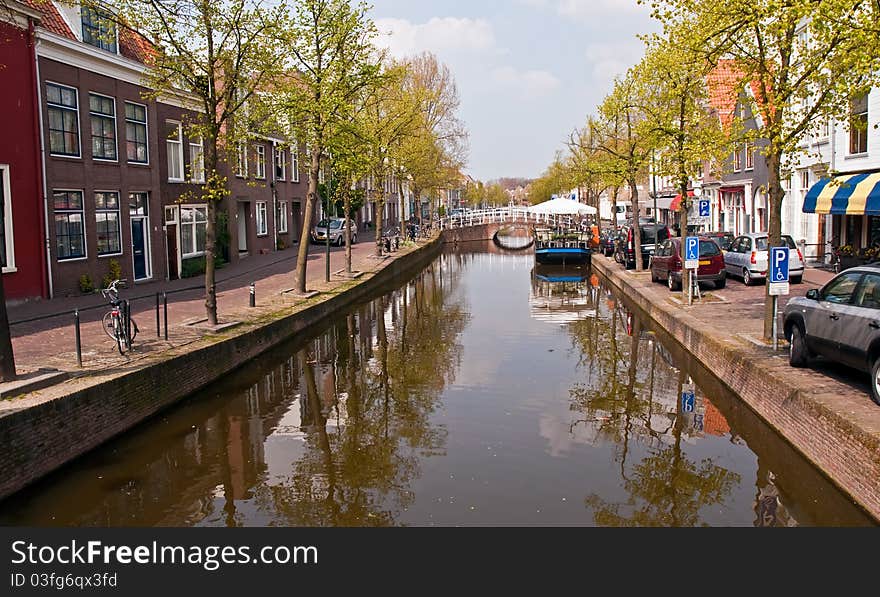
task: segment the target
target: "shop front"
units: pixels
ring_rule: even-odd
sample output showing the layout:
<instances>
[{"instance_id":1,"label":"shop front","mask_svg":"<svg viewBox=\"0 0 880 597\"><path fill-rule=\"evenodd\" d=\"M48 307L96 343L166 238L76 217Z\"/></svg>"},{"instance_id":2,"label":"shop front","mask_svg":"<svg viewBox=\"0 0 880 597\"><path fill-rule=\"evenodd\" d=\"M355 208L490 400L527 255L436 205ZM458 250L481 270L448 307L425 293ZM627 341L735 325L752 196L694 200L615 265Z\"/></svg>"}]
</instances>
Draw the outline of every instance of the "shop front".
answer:
<instances>
[{"instance_id":1,"label":"shop front","mask_svg":"<svg viewBox=\"0 0 880 597\"><path fill-rule=\"evenodd\" d=\"M832 178L823 178L809 190L804 201L803 212L809 214L831 215L830 245L835 247L839 247L843 256L860 258L864 261L870 261L880 256L880 170L865 173L839 175Z\"/></svg>"}]
</instances>

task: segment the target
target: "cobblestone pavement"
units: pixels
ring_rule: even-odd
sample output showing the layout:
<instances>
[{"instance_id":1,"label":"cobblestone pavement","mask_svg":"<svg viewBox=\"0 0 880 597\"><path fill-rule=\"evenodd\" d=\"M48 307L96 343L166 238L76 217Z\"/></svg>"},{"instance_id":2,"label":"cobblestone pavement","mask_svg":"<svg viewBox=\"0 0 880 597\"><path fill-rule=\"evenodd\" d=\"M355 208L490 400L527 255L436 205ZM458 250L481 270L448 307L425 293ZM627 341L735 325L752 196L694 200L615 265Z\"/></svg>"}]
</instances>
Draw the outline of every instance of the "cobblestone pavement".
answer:
<instances>
[{"instance_id":1,"label":"cobblestone pavement","mask_svg":"<svg viewBox=\"0 0 880 597\"><path fill-rule=\"evenodd\" d=\"M710 283L703 286L704 300L688 309L688 313L711 326L724 328L763 349L769 348L763 339L763 324L765 287L761 285L746 287L739 278L730 277L725 288L721 290L713 290ZM870 389L868 376L844 366L816 358L809 369L791 369L790 375L809 380L813 386L827 385L829 391L850 393L857 401L867 400L870 406L875 407L869 398ZM791 297L780 297L779 314L783 311L790 298L796 296L804 296L808 290L823 286L836 275L826 270L807 267L802 285L791 285ZM681 307L680 292L672 293L665 289L663 284L656 285L657 300L666 300ZM635 276L650 284L650 273L646 271L638 274L630 270L629 275ZM788 348L786 341L780 341L780 358L787 357L783 350ZM593 257L613 263L611 259L599 256ZM612 266L623 269L619 264Z\"/></svg>"},{"instance_id":2,"label":"cobblestone pavement","mask_svg":"<svg viewBox=\"0 0 880 597\"><path fill-rule=\"evenodd\" d=\"M21 375L45 368L74 372L130 366L153 354L200 339L208 332L198 325L205 320L203 277L184 280L138 284L122 291L119 297L131 299L132 315L139 328L134 351L124 356L118 353L115 343L102 329L101 318L110 308L101 294L34 302L10 308L9 313L17 371ZM217 272L218 314L221 324L255 317L284 305L294 305L299 299L284 292L293 288L298 245L283 251L248 257ZM326 291L350 281L335 274L345 269L345 248L331 248L331 283L326 285L325 246L314 245L310 248L307 275L308 290ZM358 243L352 247L352 267L354 271L370 272L381 263L375 256L374 235L370 233L361 236ZM167 342L157 335L156 292L174 292L168 296L168 318L169 338ZM83 370L77 366L73 309L80 309ZM255 283L256 309L249 308L249 285ZM54 313L65 313L57 317L18 324L14 323Z\"/></svg>"}]
</instances>

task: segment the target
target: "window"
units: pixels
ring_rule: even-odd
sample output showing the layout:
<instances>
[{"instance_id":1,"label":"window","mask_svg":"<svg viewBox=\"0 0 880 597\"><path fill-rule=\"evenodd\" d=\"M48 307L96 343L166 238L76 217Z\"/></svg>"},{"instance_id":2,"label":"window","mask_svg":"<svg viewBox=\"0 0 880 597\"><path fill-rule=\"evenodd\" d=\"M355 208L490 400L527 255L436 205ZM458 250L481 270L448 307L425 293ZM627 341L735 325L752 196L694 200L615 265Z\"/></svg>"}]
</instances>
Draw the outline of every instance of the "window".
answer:
<instances>
[{"instance_id":1,"label":"window","mask_svg":"<svg viewBox=\"0 0 880 597\"><path fill-rule=\"evenodd\" d=\"M147 192L133 192L129 194L129 212L131 217L145 217L149 215L149 197Z\"/></svg>"},{"instance_id":2,"label":"window","mask_svg":"<svg viewBox=\"0 0 880 597\"><path fill-rule=\"evenodd\" d=\"M256 222L257 236L264 236L268 234L267 221L267 202L256 202Z\"/></svg>"},{"instance_id":3,"label":"window","mask_svg":"<svg viewBox=\"0 0 880 597\"><path fill-rule=\"evenodd\" d=\"M73 156L80 157L79 136L78 102L76 89L47 82L47 95L48 121L50 152L54 155Z\"/></svg>"},{"instance_id":4,"label":"window","mask_svg":"<svg viewBox=\"0 0 880 597\"><path fill-rule=\"evenodd\" d=\"M754 162L755 146L751 143L747 143L745 146L745 169L750 170L754 169Z\"/></svg>"},{"instance_id":5,"label":"window","mask_svg":"<svg viewBox=\"0 0 880 597\"><path fill-rule=\"evenodd\" d=\"M856 305L860 307L872 309L880 309L880 276L873 274L866 274L863 282L856 299Z\"/></svg>"},{"instance_id":6,"label":"window","mask_svg":"<svg viewBox=\"0 0 880 597\"><path fill-rule=\"evenodd\" d=\"M285 167L286 167L284 151L281 147L275 148L275 154L274 158L275 164L275 179L279 181L284 181L286 178Z\"/></svg>"},{"instance_id":7,"label":"window","mask_svg":"<svg viewBox=\"0 0 880 597\"><path fill-rule=\"evenodd\" d=\"M83 6L81 10L82 32L82 42L113 53L117 53L117 42L115 26L112 20L104 13L90 7Z\"/></svg>"},{"instance_id":8,"label":"window","mask_svg":"<svg viewBox=\"0 0 880 597\"><path fill-rule=\"evenodd\" d=\"M738 146L735 150L733 156L733 171L738 172L742 170L742 153L743 155L742 147Z\"/></svg>"},{"instance_id":9,"label":"window","mask_svg":"<svg viewBox=\"0 0 880 597\"><path fill-rule=\"evenodd\" d=\"M119 196L118 192L95 192L96 225L97 249L99 256L106 255L115 255L121 253L121 238Z\"/></svg>"},{"instance_id":10,"label":"window","mask_svg":"<svg viewBox=\"0 0 880 597\"><path fill-rule=\"evenodd\" d=\"M851 105L850 132L850 154L859 154L868 152L867 142L868 122L868 95L867 93L852 100Z\"/></svg>"},{"instance_id":11,"label":"window","mask_svg":"<svg viewBox=\"0 0 880 597\"><path fill-rule=\"evenodd\" d=\"M91 133L92 147L92 158L115 161L117 157L115 113L115 99L91 93L89 97L90 103Z\"/></svg>"},{"instance_id":12,"label":"window","mask_svg":"<svg viewBox=\"0 0 880 597\"><path fill-rule=\"evenodd\" d=\"M809 170L804 169L799 172L800 184L800 189L803 191L808 191L810 187L810 177Z\"/></svg>"},{"instance_id":13,"label":"window","mask_svg":"<svg viewBox=\"0 0 880 597\"><path fill-rule=\"evenodd\" d=\"M236 176L241 178L247 177L248 171L248 166L247 145L243 143L238 145Z\"/></svg>"},{"instance_id":14,"label":"window","mask_svg":"<svg viewBox=\"0 0 880 597\"><path fill-rule=\"evenodd\" d=\"M277 203L276 212L276 220L277 232L283 234L288 232L288 220L287 216L288 212L288 201L281 201Z\"/></svg>"},{"instance_id":15,"label":"window","mask_svg":"<svg viewBox=\"0 0 880 597\"><path fill-rule=\"evenodd\" d=\"M147 110L146 106L129 102L125 102L126 138L126 143L127 161L133 163L145 164L149 163L148 148L147 125Z\"/></svg>"},{"instance_id":16,"label":"window","mask_svg":"<svg viewBox=\"0 0 880 597\"><path fill-rule=\"evenodd\" d=\"M2 271L7 272L15 271L15 263L13 233L12 204L10 190L9 166L5 165L0 166L0 195L0 266L2 266Z\"/></svg>"},{"instance_id":17,"label":"window","mask_svg":"<svg viewBox=\"0 0 880 597\"><path fill-rule=\"evenodd\" d=\"M199 138L197 142L191 141L189 145L190 151L190 179L192 183L204 184L206 180L205 177L204 152L203 147L203 139Z\"/></svg>"},{"instance_id":18,"label":"window","mask_svg":"<svg viewBox=\"0 0 880 597\"><path fill-rule=\"evenodd\" d=\"M59 261L78 259L86 257L85 246L85 237L83 207L83 193L79 191L54 191L53 198L56 244L56 256Z\"/></svg>"},{"instance_id":19,"label":"window","mask_svg":"<svg viewBox=\"0 0 880 597\"><path fill-rule=\"evenodd\" d=\"M291 178L292 182L298 183L300 181L299 168L298 150L295 144L290 149L291 153L292 171Z\"/></svg>"},{"instance_id":20,"label":"window","mask_svg":"<svg viewBox=\"0 0 880 597\"><path fill-rule=\"evenodd\" d=\"M207 218L207 206L181 206L180 211L181 249L183 258L188 258L202 255L205 251Z\"/></svg>"},{"instance_id":21,"label":"window","mask_svg":"<svg viewBox=\"0 0 880 597\"><path fill-rule=\"evenodd\" d=\"M256 175L255 173L257 179L266 179L266 166L265 145L257 145L255 149L256 149Z\"/></svg>"},{"instance_id":22,"label":"window","mask_svg":"<svg viewBox=\"0 0 880 597\"><path fill-rule=\"evenodd\" d=\"M176 122L168 121L165 123L169 129L166 142L168 157L168 180L174 182L184 182L183 157L183 149L181 124Z\"/></svg>"},{"instance_id":23,"label":"window","mask_svg":"<svg viewBox=\"0 0 880 597\"><path fill-rule=\"evenodd\" d=\"M832 283L822 294L822 300L833 303L840 304L850 304L852 296L862 276L862 273L851 273L843 275Z\"/></svg>"}]
</instances>

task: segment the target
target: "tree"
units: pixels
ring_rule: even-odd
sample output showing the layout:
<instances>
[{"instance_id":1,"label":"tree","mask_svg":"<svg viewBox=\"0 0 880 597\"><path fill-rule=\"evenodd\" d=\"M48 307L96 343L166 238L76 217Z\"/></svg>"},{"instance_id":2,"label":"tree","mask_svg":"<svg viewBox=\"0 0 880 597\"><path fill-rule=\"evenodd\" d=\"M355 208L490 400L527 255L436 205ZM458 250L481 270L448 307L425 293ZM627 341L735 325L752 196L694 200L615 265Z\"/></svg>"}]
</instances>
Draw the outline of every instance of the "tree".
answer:
<instances>
[{"instance_id":1,"label":"tree","mask_svg":"<svg viewBox=\"0 0 880 597\"><path fill-rule=\"evenodd\" d=\"M215 280L215 257L217 233L217 206L228 194L227 182L220 165L248 135L260 102L259 94L280 71L284 55L277 42L277 28L285 7L258 0L118 0L113 4L118 12L118 24L129 28L146 37L154 49L144 85L150 89L155 97L184 95L199 112L198 119L187 124L191 134L204 140L205 182L202 187L200 200L208 205L205 247L205 304L208 323L217 324L217 310Z\"/></svg>"},{"instance_id":2,"label":"tree","mask_svg":"<svg viewBox=\"0 0 880 597\"><path fill-rule=\"evenodd\" d=\"M278 100L278 108L295 127L298 139L306 144L310 160L308 189L300 245L297 259L295 288L300 293L305 293L310 232L318 188L318 180L328 148L332 147L334 138L349 120L350 114L363 90L374 84L379 75L382 56L372 44L377 32L367 13L369 8L363 1L353 6L348 0L298 0L281 38L291 55L296 74L285 79Z\"/></svg>"},{"instance_id":3,"label":"tree","mask_svg":"<svg viewBox=\"0 0 880 597\"><path fill-rule=\"evenodd\" d=\"M785 192L781 181L789 177L793 160L803 153L806 138L822 124L833 118L849 121L850 99L877 82L880 69L880 38L877 34L877 13L880 9L874 0L729 0L723 3L697 2L690 0L654 0L654 13L668 31L679 29L686 23L694 24L689 31L689 50L715 63L721 58L732 59L743 75L741 89L750 84L755 91L752 112L760 116L759 136L767 142L764 150L769 172L769 244L781 247L781 210ZM771 339L775 315L768 285L765 303L764 336Z\"/></svg>"},{"instance_id":4,"label":"tree","mask_svg":"<svg viewBox=\"0 0 880 597\"><path fill-rule=\"evenodd\" d=\"M603 101L599 108L599 117L591 121L592 133L597 140L596 149L609 157L611 171L628 185L630 189L634 222L633 229L635 261L636 271L643 271L643 262L641 254L641 227L637 224L640 213L638 183L639 178L644 176L652 153L651 139L642 134L643 122L645 117L642 105L643 96L639 87L640 82L631 68L624 78L616 80L612 91Z\"/></svg>"},{"instance_id":5,"label":"tree","mask_svg":"<svg viewBox=\"0 0 880 597\"><path fill-rule=\"evenodd\" d=\"M686 235L688 228L688 215L692 202L688 194L692 179L700 174L694 171L704 163L717 170L730 147L729 136L722 130L719 118L708 109L707 76L712 66L704 57L687 52L683 37L690 37L691 26L672 29L665 37L651 36L646 55L633 71L643 92L643 108L645 116L640 134L650 139L649 145L658 149L661 159L652 161L653 173L674 179L681 198L680 223L682 233ZM682 289L685 296L689 295L691 270L683 269L682 274ZM685 243L681 243L681 261L685 261Z\"/></svg>"}]
</instances>

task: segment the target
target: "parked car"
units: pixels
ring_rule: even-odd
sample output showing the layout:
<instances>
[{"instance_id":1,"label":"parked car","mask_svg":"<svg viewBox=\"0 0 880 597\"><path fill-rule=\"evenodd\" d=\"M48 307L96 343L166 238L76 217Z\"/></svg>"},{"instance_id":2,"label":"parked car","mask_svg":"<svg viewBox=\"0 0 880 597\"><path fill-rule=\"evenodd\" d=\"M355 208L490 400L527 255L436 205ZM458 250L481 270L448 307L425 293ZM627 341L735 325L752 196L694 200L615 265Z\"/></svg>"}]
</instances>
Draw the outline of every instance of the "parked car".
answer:
<instances>
[{"instance_id":1,"label":"parked car","mask_svg":"<svg viewBox=\"0 0 880 597\"><path fill-rule=\"evenodd\" d=\"M334 245L341 246L345 245L345 236L344 232L345 218L331 218L329 221L329 227L330 243ZM311 240L315 243L326 243L328 231L328 220L324 219L314 226L311 232ZM356 243L358 234L356 222L350 218L349 225L352 245Z\"/></svg>"},{"instance_id":2,"label":"parked car","mask_svg":"<svg viewBox=\"0 0 880 597\"><path fill-rule=\"evenodd\" d=\"M789 363L795 367L806 367L813 356L819 355L861 371L871 373L871 398L880 405L880 264L872 264L849 269L839 274L820 290L809 290L805 297L795 297L788 302L783 313L783 330L790 343Z\"/></svg>"},{"instance_id":3,"label":"parked car","mask_svg":"<svg viewBox=\"0 0 880 597\"><path fill-rule=\"evenodd\" d=\"M640 251L643 262L643 267L648 268L650 259L655 251L657 242L661 243L670 238L671 234L668 227L664 225L657 225L656 231L659 238L655 238L655 224L640 224L641 244ZM615 244L615 260L629 269L636 268L634 241L634 228L632 224L628 224L620 229Z\"/></svg>"},{"instance_id":4,"label":"parked car","mask_svg":"<svg viewBox=\"0 0 880 597\"><path fill-rule=\"evenodd\" d=\"M651 260L651 276L652 282L659 282L666 281L671 291L681 290L682 284L682 272L683 264L681 258L681 238L673 238L664 241ZM714 239L706 236L699 236L699 268L697 272L698 283L712 282L718 290L725 287L727 278L722 251Z\"/></svg>"},{"instance_id":5,"label":"parked car","mask_svg":"<svg viewBox=\"0 0 880 597\"><path fill-rule=\"evenodd\" d=\"M735 235L731 232L723 231L712 231L701 234L704 236L710 237L718 244L722 251L728 251L735 239Z\"/></svg>"},{"instance_id":6,"label":"parked car","mask_svg":"<svg viewBox=\"0 0 880 597\"><path fill-rule=\"evenodd\" d=\"M768 268L768 247L769 243L767 232L761 233L750 233L737 237L732 243L730 248L724 255L725 266L728 275L741 277L747 286L759 281L766 279ZM783 235L782 239L790 249L789 264L790 281L794 284L800 284L803 278L804 270L804 263L803 256L792 238L787 235Z\"/></svg>"}]
</instances>

